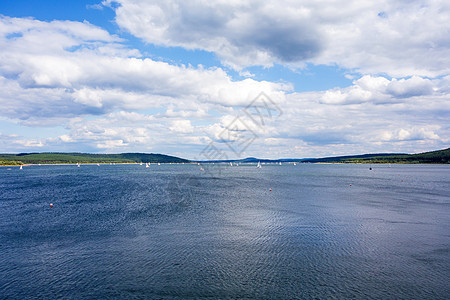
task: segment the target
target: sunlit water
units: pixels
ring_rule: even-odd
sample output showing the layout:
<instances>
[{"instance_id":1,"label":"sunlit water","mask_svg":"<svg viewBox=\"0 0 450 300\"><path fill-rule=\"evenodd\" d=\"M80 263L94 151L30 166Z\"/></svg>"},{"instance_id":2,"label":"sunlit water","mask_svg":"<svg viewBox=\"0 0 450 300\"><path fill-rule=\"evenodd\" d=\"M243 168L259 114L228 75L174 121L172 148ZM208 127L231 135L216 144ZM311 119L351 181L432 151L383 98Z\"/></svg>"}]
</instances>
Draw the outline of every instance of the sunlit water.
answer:
<instances>
[{"instance_id":1,"label":"sunlit water","mask_svg":"<svg viewBox=\"0 0 450 300\"><path fill-rule=\"evenodd\" d=\"M215 168L200 172L198 165L151 165L149 169L139 165L43 166L0 168L0 298L26 299L41 298L94 299L99 298L197 299L362 299L448 299L450 292L450 166L376 165L370 171L366 165L340 165L286 164L282 166L246 166Z\"/></svg>"}]
</instances>

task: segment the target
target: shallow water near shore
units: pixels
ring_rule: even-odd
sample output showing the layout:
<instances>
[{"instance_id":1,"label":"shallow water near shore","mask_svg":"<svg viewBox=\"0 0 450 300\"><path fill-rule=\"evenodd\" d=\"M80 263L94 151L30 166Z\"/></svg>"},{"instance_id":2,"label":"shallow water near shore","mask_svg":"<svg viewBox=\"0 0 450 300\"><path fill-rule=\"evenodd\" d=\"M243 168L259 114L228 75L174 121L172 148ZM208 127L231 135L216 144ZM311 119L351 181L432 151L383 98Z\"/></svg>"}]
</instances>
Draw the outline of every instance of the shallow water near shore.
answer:
<instances>
[{"instance_id":1,"label":"shallow water near shore","mask_svg":"<svg viewBox=\"0 0 450 300\"><path fill-rule=\"evenodd\" d=\"M305 164L264 165L258 170L255 165L210 167L202 173L197 165L181 165L152 165L148 168L136 165L37 166L0 168L0 298L28 299L33 298L65 298L74 299L117 298L180 299L352 299L446 299L450 293L450 165L373 165L370 171L367 165L327 165Z\"/></svg>"}]
</instances>

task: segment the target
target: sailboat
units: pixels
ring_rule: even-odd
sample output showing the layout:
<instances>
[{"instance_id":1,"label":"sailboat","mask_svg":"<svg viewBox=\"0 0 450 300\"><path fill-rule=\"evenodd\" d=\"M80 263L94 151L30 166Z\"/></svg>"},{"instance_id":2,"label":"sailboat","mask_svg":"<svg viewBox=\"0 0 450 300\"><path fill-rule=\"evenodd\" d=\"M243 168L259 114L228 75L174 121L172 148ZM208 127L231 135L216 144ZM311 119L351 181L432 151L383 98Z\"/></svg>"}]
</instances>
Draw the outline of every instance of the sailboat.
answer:
<instances>
[{"instance_id":1,"label":"sailboat","mask_svg":"<svg viewBox=\"0 0 450 300\"><path fill-rule=\"evenodd\" d=\"M141 161L140 163L141 167L143 164Z\"/></svg>"},{"instance_id":2,"label":"sailboat","mask_svg":"<svg viewBox=\"0 0 450 300\"><path fill-rule=\"evenodd\" d=\"M158 163L158 167L160 164L161 163Z\"/></svg>"},{"instance_id":3,"label":"sailboat","mask_svg":"<svg viewBox=\"0 0 450 300\"><path fill-rule=\"evenodd\" d=\"M294 161L293 165L296 166L296 163Z\"/></svg>"},{"instance_id":4,"label":"sailboat","mask_svg":"<svg viewBox=\"0 0 450 300\"><path fill-rule=\"evenodd\" d=\"M22 170L23 170L23 166L21 164L19 169Z\"/></svg>"},{"instance_id":5,"label":"sailboat","mask_svg":"<svg viewBox=\"0 0 450 300\"><path fill-rule=\"evenodd\" d=\"M261 168L261 163L259 162L258 161L257 168Z\"/></svg>"},{"instance_id":6,"label":"sailboat","mask_svg":"<svg viewBox=\"0 0 450 300\"><path fill-rule=\"evenodd\" d=\"M81 164L77 163L77 167L80 167L80 165Z\"/></svg>"},{"instance_id":7,"label":"sailboat","mask_svg":"<svg viewBox=\"0 0 450 300\"><path fill-rule=\"evenodd\" d=\"M150 164L146 163L146 168L149 168L149 165Z\"/></svg>"},{"instance_id":8,"label":"sailboat","mask_svg":"<svg viewBox=\"0 0 450 300\"><path fill-rule=\"evenodd\" d=\"M234 163L230 162L230 166L233 166L233 164Z\"/></svg>"},{"instance_id":9,"label":"sailboat","mask_svg":"<svg viewBox=\"0 0 450 300\"><path fill-rule=\"evenodd\" d=\"M97 166L100 166L99 162L98 164L97 162Z\"/></svg>"},{"instance_id":10,"label":"sailboat","mask_svg":"<svg viewBox=\"0 0 450 300\"><path fill-rule=\"evenodd\" d=\"M279 161L279 165L282 165L281 161L280 163Z\"/></svg>"}]
</instances>

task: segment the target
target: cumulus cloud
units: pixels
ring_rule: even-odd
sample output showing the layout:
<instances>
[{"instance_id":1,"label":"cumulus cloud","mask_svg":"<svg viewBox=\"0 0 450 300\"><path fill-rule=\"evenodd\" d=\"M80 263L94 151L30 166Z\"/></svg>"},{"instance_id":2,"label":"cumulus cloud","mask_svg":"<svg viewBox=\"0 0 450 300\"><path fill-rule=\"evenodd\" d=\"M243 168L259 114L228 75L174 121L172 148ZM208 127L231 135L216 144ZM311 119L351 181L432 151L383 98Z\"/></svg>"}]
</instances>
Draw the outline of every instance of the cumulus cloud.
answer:
<instances>
[{"instance_id":1,"label":"cumulus cloud","mask_svg":"<svg viewBox=\"0 0 450 300\"><path fill-rule=\"evenodd\" d=\"M427 79L421 78L417 76L413 76L412 78L408 79L402 79L398 80L394 79L391 81L387 87L387 92L397 97L410 97L417 96L428 95L433 93L433 85L431 81Z\"/></svg>"},{"instance_id":2,"label":"cumulus cloud","mask_svg":"<svg viewBox=\"0 0 450 300\"><path fill-rule=\"evenodd\" d=\"M143 57L139 51L126 47L121 39L89 23L62 21L45 22L29 19L0 17L0 120L31 127L60 125L64 130L50 137L32 138L11 134L0 134L0 141L3 151L73 151L112 152L145 151L169 153L191 158L197 156L209 142L217 143L233 157L233 153L224 141L233 142L237 133L246 131L254 133L256 137L241 155L268 157L310 157L334 154L389 151L410 152L441 148L450 142L448 119L450 115L450 102L449 77L429 78L420 75L392 78L387 76L367 75L356 78L351 86L324 91L296 93L291 85L253 79L233 80L224 69L176 65ZM166 20L166 10L173 10L179 22L199 22L189 25L201 33L194 42L180 32L178 37L185 47L197 48L202 42L214 48L216 42L223 46L217 53L229 53L230 64L245 65L249 60L256 64L269 65L275 61L289 64L293 62L326 58L329 40L325 29L317 27L317 48L308 49L302 45L303 39L312 38L306 33L302 34L285 49L280 44L268 46L269 41L285 31L295 33L295 26L285 25L280 29L273 18L294 22L296 13L313 25L317 17L312 5L295 6L294 2L284 3L296 7L294 12L276 12L277 6L256 2L242 3L228 1L220 2L224 9L219 19L214 15L197 15L200 11L191 11L192 15L185 15L186 5L171 9L156 3L150 10L158 16L155 37L166 40L164 45L172 45L175 33L167 33L167 27L157 24L171 24L172 20ZM242 111L263 90L278 106L283 114L260 127ZM228 27L242 28L241 36L217 34L215 27L211 29L218 40L211 41L208 33L201 39L204 22L210 22L210 27L226 23ZM261 20L266 15L266 36L252 37L256 20ZM245 22L245 13L250 14L250 8L256 9L256 19ZM321 13L331 18L331 11L326 8ZM237 116L241 122L230 127ZM353 16L355 12L346 12L345 18ZM388 8L383 20L391 17ZM235 8L231 15L227 10L230 6ZM123 12L117 10L117 22ZM217 14L219 10L210 10L210 14ZM128 8L127 3L123 2L121 8Z\"/></svg>"},{"instance_id":3,"label":"cumulus cloud","mask_svg":"<svg viewBox=\"0 0 450 300\"><path fill-rule=\"evenodd\" d=\"M330 64L374 74L383 73L394 77L447 75L450 70L450 59L447 54L450 46L450 5L445 0L407 2L399 0L395 1L346 1L344 6L342 2L329 0L325 1L226 1L218 0L205 2L200 0L190 1L169 0L159 1L131 0L106 0L102 3L115 8L117 25L135 36L155 45L176 46L188 49L200 49L216 53L224 63L238 70L253 65L270 66L276 63L298 66L305 62L311 62L319 64Z\"/></svg>"},{"instance_id":4,"label":"cumulus cloud","mask_svg":"<svg viewBox=\"0 0 450 300\"><path fill-rule=\"evenodd\" d=\"M376 104L381 104L405 101L409 98L413 97L430 95L435 94L437 97L441 92L440 87L445 79L428 80L430 79L415 76L408 78L398 79L394 78L390 80L383 77L366 75L354 81L352 86L345 88L336 88L325 92L321 98L321 102L327 104L354 104L366 102L370 102Z\"/></svg>"},{"instance_id":5,"label":"cumulus cloud","mask_svg":"<svg viewBox=\"0 0 450 300\"><path fill-rule=\"evenodd\" d=\"M296 62L314 57L321 51L323 42L321 34L314 26L310 26L313 20L307 9L291 7L291 9L279 10L280 4L270 1L265 3L254 1L243 2L235 1L192 1L188 2L178 1L159 1L151 2L128 0L112 1L103 1L104 5L119 4L115 6L117 16L116 20L119 25L134 35L154 44L169 46L179 46L189 49L202 49L217 53L223 60L227 64L237 68L248 65L260 65L271 66L273 61L288 62Z\"/></svg>"},{"instance_id":6,"label":"cumulus cloud","mask_svg":"<svg viewBox=\"0 0 450 300\"><path fill-rule=\"evenodd\" d=\"M402 128L398 128L390 131L388 130L384 130L376 137L376 141L386 142L399 141L425 140L439 140L440 138L436 132L440 129L439 126L433 125L422 126L424 127L413 126L407 129Z\"/></svg>"},{"instance_id":7,"label":"cumulus cloud","mask_svg":"<svg viewBox=\"0 0 450 300\"><path fill-rule=\"evenodd\" d=\"M158 108L169 104L189 106L191 101L209 102L224 106L244 105L261 90L278 95L281 102L286 85L268 82L261 82L250 79L235 82L220 68L207 69L173 65L141 57L138 51L124 47L118 38L97 27L87 23L63 21L43 22L35 20L1 17L0 25L0 84L5 92L0 97L0 101L3 107L1 114L10 118L26 119L46 116L47 118L88 114L104 114L118 109L129 110Z\"/></svg>"}]
</instances>

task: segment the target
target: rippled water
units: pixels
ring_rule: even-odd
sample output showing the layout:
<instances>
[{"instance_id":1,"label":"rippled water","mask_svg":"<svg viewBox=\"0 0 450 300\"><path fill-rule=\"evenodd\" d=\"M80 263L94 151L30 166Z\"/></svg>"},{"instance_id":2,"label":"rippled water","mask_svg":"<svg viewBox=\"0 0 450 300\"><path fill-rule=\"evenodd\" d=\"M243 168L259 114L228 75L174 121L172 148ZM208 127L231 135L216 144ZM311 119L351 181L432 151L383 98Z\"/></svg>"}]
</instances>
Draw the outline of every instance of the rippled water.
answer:
<instances>
[{"instance_id":1,"label":"rippled water","mask_svg":"<svg viewBox=\"0 0 450 300\"><path fill-rule=\"evenodd\" d=\"M74 298L225 299L236 298L259 299L360 299L447 299L450 294L450 166L414 165L375 166L371 172L366 165L325 165L299 164L256 168L252 166L227 167L213 177L195 165L152 165L149 169L139 165L71 166L29 166L20 171L16 168L0 168L0 298Z\"/></svg>"}]
</instances>

